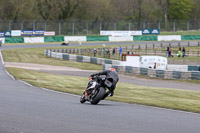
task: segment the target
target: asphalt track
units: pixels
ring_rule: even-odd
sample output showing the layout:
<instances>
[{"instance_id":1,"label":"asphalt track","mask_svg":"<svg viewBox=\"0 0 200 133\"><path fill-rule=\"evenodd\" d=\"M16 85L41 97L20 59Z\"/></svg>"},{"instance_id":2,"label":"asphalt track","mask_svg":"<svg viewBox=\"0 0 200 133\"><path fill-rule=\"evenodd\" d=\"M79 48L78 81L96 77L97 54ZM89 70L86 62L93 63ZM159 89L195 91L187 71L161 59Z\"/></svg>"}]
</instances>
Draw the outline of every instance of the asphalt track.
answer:
<instances>
[{"instance_id":1,"label":"asphalt track","mask_svg":"<svg viewBox=\"0 0 200 133\"><path fill-rule=\"evenodd\" d=\"M130 104L107 101L102 101L99 105L81 104L79 102L79 97L73 95L55 92L35 87L29 86L21 82L12 79L6 72L3 64L0 61L0 129L0 133L79 133L77 132L98 133L106 132L115 133L158 133L199 133L200 129L199 122L200 124L200 114L186 112L152 107Z\"/></svg>"}]
</instances>

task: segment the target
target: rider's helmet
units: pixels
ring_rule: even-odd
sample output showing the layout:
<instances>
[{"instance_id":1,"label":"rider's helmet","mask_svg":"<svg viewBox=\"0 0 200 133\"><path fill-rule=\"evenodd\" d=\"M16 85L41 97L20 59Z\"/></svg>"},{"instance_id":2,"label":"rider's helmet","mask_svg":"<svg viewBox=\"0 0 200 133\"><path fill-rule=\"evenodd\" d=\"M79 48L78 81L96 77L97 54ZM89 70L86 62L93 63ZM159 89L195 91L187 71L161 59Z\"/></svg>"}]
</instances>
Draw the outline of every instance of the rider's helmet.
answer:
<instances>
[{"instance_id":1,"label":"rider's helmet","mask_svg":"<svg viewBox=\"0 0 200 133\"><path fill-rule=\"evenodd\" d=\"M116 71L115 68L111 68L110 71Z\"/></svg>"}]
</instances>

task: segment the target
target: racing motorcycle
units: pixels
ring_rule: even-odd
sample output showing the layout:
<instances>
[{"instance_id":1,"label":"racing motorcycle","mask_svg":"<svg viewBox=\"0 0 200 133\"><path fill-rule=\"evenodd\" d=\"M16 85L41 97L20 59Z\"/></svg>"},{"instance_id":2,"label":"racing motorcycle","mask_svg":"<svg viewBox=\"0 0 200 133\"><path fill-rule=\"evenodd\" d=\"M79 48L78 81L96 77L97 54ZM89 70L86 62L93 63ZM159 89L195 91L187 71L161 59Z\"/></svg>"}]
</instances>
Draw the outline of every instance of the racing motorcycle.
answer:
<instances>
[{"instance_id":1,"label":"racing motorcycle","mask_svg":"<svg viewBox=\"0 0 200 133\"><path fill-rule=\"evenodd\" d=\"M103 77L97 76L93 76L95 77L90 77L90 80L86 89L83 93L83 94L80 99L80 103L85 103L87 101L91 103L92 104L98 104L102 99L103 101L104 96L106 92L106 88L112 86L112 81L110 81L110 80Z\"/></svg>"}]
</instances>

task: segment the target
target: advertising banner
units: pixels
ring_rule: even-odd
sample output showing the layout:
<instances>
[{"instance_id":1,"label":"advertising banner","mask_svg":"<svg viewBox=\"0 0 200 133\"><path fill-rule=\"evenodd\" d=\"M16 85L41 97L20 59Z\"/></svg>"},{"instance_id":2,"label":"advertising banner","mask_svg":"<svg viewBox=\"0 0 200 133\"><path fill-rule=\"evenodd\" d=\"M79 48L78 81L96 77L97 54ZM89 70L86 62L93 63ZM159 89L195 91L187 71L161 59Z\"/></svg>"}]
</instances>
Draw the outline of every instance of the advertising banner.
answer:
<instances>
[{"instance_id":1,"label":"advertising banner","mask_svg":"<svg viewBox=\"0 0 200 133\"><path fill-rule=\"evenodd\" d=\"M0 32L0 37L4 37L4 32Z\"/></svg>"},{"instance_id":2,"label":"advertising banner","mask_svg":"<svg viewBox=\"0 0 200 133\"><path fill-rule=\"evenodd\" d=\"M44 36L44 31L42 30L34 30L33 32L33 36Z\"/></svg>"},{"instance_id":3,"label":"advertising banner","mask_svg":"<svg viewBox=\"0 0 200 133\"><path fill-rule=\"evenodd\" d=\"M11 36L21 36L21 30L11 30Z\"/></svg>"},{"instance_id":4,"label":"advertising banner","mask_svg":"<svg viewBox=\"0 0 200 133\"><path fill-rule=\"evenodd\" d=\"M160 35L160 29L142 29L142 35Z\"/></svg>"},{"instance_id":5,"label":"advertising banner","mask_svg":"<svg viewBox=\"0 0 200 133\"><path fill-rule=\"evenodd\" d=\"M44 32L44 36L55 36L55 31L49 31L47 32L48 31Z\"/></svg>"},{"instance_id":6,"label":"advertising banner","mask_svg":"<svg viewBox=\"0 0 200 133\"><path fill-rule=\"evenodd\" d=\"M100 31L100 35L104 35L113 36L129 36L138 35L142 35L142 31Z\"/></svg>"},{"instance_id":7,"label":"advertising banner","mask_svg":"<svg viewBox=\"0 0 200 133\"><path fill-rule=\"evenodd\" d=\"M133 37L129 36L123 36L117 37L113 36L109 36L109 41L133 41Z\"/></svg>"},{"instance_id":8,"label":"advertising banner","mask_svg":"<svg viewBox=\"0 0 200 133\"><path fill-rule=\"evenodd\" d=\"M5 31L4 34L5 37L11 37L11 31Z\"/></svg>"},{"instance_id":9,"label":"advertising banner","mask_svg":"<svg viewBox=\"0 0 200 133\"><path fill-rule=\"evenodd\" d=\"M31 30L22 30L21 32L21 36L33 36L33 31Z\"/></svg>"}]
</instances>

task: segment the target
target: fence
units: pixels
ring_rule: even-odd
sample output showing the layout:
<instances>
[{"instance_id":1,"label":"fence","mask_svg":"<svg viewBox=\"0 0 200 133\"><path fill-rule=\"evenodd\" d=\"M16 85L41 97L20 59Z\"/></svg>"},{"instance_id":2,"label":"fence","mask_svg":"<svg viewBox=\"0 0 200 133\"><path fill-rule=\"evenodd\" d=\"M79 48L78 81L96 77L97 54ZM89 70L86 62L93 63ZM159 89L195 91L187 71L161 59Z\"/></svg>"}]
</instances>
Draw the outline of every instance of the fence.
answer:
<instances>
[{"instance_id":1,"label":"fence","mask_svg":"<svg viewBox=\"0 0 200 133\"><path fill-rule=\"evenodd\" d=\"M168 46L172 47L172 55L176 56L177 52L178 54L178 48L176 47L185 47L186 51L186 56L199 57L200 57L200 50L195 50L188 48L191 46L200 46L200 42L193 43L187 42L189 43L185 42L181 43L182 42L176 42L172 43L161 43L153 44L135 45L122 47L123 51L123 54L129 54L146 55L150 55L165 56L166 54L166 49ZM122 60L122 57L120 57L119 52L119 47L109 48L111 47L101 47L103 48L88 49L84 49L80 48L76 49L53 49L53 52L67 53L71 54L84 55L94 57L108 58L111 59ZM113 49L115 49L115 54L113 54Z\"/></svg>"},{"instance_id":2,"label":"fence","mask_svg":"<svg viewBox=\"0 0 200 133\"><path fill-rule=\"evenodd\" d=\"M199 30L200 25L199 21L194 21L190 20L186 21L177 20L171 21L154 21L146 20L140 21L136 20L128 21L130 20L104 21L83 20L68 20L62 21L42 20L24 20L20 21L8 20L0 20L0 31L2 32L8 30L36 30L55 31L57 36L58 35L94 35L99 35L101 30L140 30L144 28L152 29L153 28L160 29L160 31L174 31L172 32L179 31Z\"/></svg>"}]
</instances>

